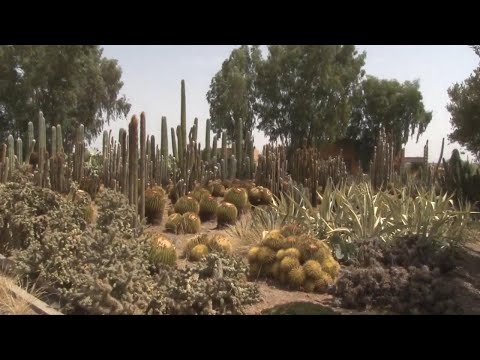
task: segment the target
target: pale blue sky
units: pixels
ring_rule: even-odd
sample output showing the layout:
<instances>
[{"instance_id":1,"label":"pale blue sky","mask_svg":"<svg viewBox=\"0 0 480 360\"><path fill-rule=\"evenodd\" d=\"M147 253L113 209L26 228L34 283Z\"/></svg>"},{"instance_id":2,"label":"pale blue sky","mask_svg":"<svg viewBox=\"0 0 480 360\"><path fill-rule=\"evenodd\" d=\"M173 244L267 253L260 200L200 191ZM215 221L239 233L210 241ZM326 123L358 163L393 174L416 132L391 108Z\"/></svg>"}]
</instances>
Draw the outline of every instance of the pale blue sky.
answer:
<instances>
[{"instance_id":1,"label":"pale blue sky","mask_svg":"<svg viewBox=\"0 0 480 360\"><path fill-rule=\"evenodd\" d=\"M198 45L194 46L180 45L176 46L146 45L106 45L103 52L106 57L117 59L123 71L124 86L122 90L132 105L130 116L146 112L147 124L147 132L160 139L161 117L166 115L169 128L178 125L180 121L180 83L183 78L186 83L187 117L187 127L191 126L195 117L199 118L199 140L204 146L205 132L205 121L209 116L209 108L206 96L212 77L220 68L222 63L237 45ZM359 50L367 52L365 69L368 74L387 79L395 78L400 81L419 79L426 109L433 111L433 118L427 130L417 144L414 139L407 144L406 156L422 156L424 143L428 138L430 146L430 161L436 161L439 156L442 138L450 132L449 114L446 108L448 101L447 89L455 82L460 82L467 78L478 64L478 58L471 49L463 45L454 46L420 45L358 45ZM114 122L110 127L116 139L121 127L127 128L127 120ZM258 132L255 136L255 145L260 149L267 141ZM456 145L447 143L444 155L447 159ZM101 137L94 143L97 148L101 149Z\"/></svg>"}]
</instances>

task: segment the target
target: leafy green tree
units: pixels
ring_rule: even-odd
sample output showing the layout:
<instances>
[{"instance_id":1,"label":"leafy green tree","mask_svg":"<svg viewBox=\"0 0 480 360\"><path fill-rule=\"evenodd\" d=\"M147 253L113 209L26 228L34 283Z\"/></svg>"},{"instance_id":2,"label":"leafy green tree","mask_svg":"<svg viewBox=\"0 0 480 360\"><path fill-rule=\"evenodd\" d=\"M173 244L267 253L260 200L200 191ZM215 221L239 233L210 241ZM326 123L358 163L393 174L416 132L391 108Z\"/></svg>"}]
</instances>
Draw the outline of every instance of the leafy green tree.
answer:
<instances>
[{"instance_id":1,"label":"leafy green tree","mask_svg":"<svg viewBox=\"0 0 480 360\"><path fill-rule=\"evenodd\" d=\"M278 140L293 148L303 145L311 146L327 142L332 142L343 136L350 120L352 108L352 99L353 93L364 73L362 69L364 65L365 53L358 54L355 47L350 45L271 45L268 49L269 53L268 58L260 64L256 83L257 103L255 108L259 118L259 129L263 130L272 142Z\"/></svg>"},{"instance_id":2,"label":"leafy green tree","mask_svg":"<svg viewBox=\"0 0 480 360\"><path fill-rule=\"evenodd\" d=\"M119 117L126 117L130 109L130 105L124 96L120 97L119 93L123 85L121 78L122 72L116 60L104 58L101 47L94 45L43 45L7 46L0 46L0 140L4 141L9 132L16 136L24 136L29 121L36 123L39 111L43 111L46 121L47 129L53 125L62 124L67 150L71 147L75 128L82 123L85 127L85 134L87 141L91 141L101 133L105 124Z\"/></svg>"},{"instance_id":3,"label":"leafy green tree","mask_svg":"<svg viewBox=\"0 0 480 360\"><path fill-rule=\"evenodd\" d=\"M400 150L416 132L418 138L425 130L432 118L432 113L425 110L418 80L412 82L408 81L401 83L396 80L379 79L369 75L355 92L354 109L349 127L347 131L347 137L358 141L361 145L362 164L365 168L372 155L380 129L384 128L387 134L393 141L396 151Z\"/></svg>"},{"instance_id":4,"label":"leafy green tree","mask_svg":"<svg viewBox=\"0 0 480 360\"><path fill-rule=\"evenodd\" d=\"M225 130L229 139L234 139L235 135L235 125L241 118L243 122L244 135L253 130L256 122L254 107L256 101L255 90L256 69L261 60L261 52L259 46L252 46L244 45L239 48L233 50L229 58L223 62L221 70L213 77L207 96L207 100L210 106L210 114L212 130L218 134L222 131Z\"/></svg>"},{"instance_id":5,"label":"leafy green tree","mask_svg":"<svg viewBox=\"0 0 480 360\"><path fill-rule=\"evenodd\" d=\"M457 83L448 89L448 94L451 102L447 105L447 110L451 113L451 118L450 122L454 131L449 136L449 140L453 142L457 142L476 155L477 158L480 158L480 65L473 72L470 77L461 83ZM480 58L480 45L471 46L476 53Z\"/></svg>"}]
</instances>

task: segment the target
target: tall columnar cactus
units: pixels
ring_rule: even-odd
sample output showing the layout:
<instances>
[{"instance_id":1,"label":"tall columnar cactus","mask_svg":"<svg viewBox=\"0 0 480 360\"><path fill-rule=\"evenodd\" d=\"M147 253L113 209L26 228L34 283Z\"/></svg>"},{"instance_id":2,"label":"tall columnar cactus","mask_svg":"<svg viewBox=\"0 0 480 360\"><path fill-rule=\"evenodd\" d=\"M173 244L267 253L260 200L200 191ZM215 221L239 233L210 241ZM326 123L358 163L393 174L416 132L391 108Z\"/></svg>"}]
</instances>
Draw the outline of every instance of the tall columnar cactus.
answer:
<instances>
[{"instance_id":1,"label":"tall columnar cactus","mask_svg":"<svg viewBox=\"0 0 480 360\"><path fill-rule=\"evenodd\" d=\"M236 137L235 141L236 147L236 158L238 159L237 166L237 173L239 177L243 177L243 163L244 159L243 154L243 123L242 119L239 119L236 123Z\"/></svg>"},{"instance_id":2,"label":"tall columnar cactus","mask_svg":"<svg viewBox=\"0 0 480 360\"><path fill-rule=\"evenodd\" d=\"M168 135L167 118L163 116L162 118L161 133L161 156L163 156L165 160L166 159L168 158Z\"/></svg>"},{"instance_id":3,"label":"tall columnar cactus","mask_svg":"<svg viewBox=\"0 0 480 360\"><path fill-rule=\"evenodd\" d=\"M210 144L210 138L211 126L210 119L207 119L206 121L206 125L205 144L205 157L204 157L207 162L210 162L211 155Z\"/></svg>"},{"instance_id":4,"label":"tall columnar cactus","mask_svg":"<svg viewBox=\"0 0 480 360\"><path fill-rule=\"evenodd\" d=\"M137 116L133 116L129 126L129 200L130 204L134 205L137 215L138 211L138 120ZM137 223L137 218L135 215L133 225L136 229Z\"/></svg>"},{"instance_id":5,"label":"tall columnar cactus","mask_svg":"<svg viewBox=\"0 0 480 360\"><path fill-rule=\"evenodd\" d=\"M236 179L237 164L237 160L235 156L236 155L231 155L230 160L230 164L229 176L230 180L232 180Z\"/></svg>"},{"instance_id":6,"label":"tall columnar cactus","mask_svg":"<svg viewBox=\"0 0 480 360\"><path fill-rule=\"evenodd\" d=\"M34 150L35 145L34 130L34 126L32 122L31 121L28 123L27 142L28 140L27 147L27 153L26 162L29 163L30 161L30 157Z\"/></svg>"},{"instance_id":7,"label":"tall columnar cactus","mask_svg":"<svg viewBox=\"0 0 480 360\"><path fill-rule=\"evenodd\" d=\"M126 196L128 196L127 163L127 158L128 154L127 149L127 133L125 129L121 128L119 131L119 137L121 161L122 161L120 175L120 185L122 193Z\"/></svg>"},{"instance_id":8,"label":"tall columnar cactus","mask_svg":"<svg viewBox=\"0 0 480 360\"><path fill-rule=\"evenodd\" d=\"M15 160L14 143L14 139L12 135L10 135L9 134L7 144L8 142L8 161L10 170L13 170L15 167Z\"/></svg>"},{"instance_id":9,"label":"tall columnar cactus","mask_svg":"<svg viewBox=\"0 0 480 360\"><path fill-rule=\"evenodd\" d=\"M145 217L145 186L146 164L146 124L145 113L143 112L141 113L140 128L140 210L140 214L142 221ZM163 134L163 118L162 120L162 136ZM166 130L166 123L165 128Z\"/></svg>"},{"instance_id":10,"label":"tall columnar cactus","mask_svg":"<svg viewBox=\"0 0 480 360\"><path fill-rule=\"evenodd\" d=\"M215 161L218 157L217 152L217 137L215 134L213 138L213 143L211 152L210 156L211 158L215 158Z\"/></svg>"},{"instance_id":11,"label":"tall columnar cactus","mask_svg":"<svg viewBox=\"0 0 480 360\"><path fill-rule=\"evenodd\" d=\"M180 164L181 162L182 166L184 161L183 156L187 143L187 139L186 118L186 103L185 86L185 82L183 79L181 82L181 126L180 124L181 130L181 138L182 150L181 154L179 153L180 157ZM179 147L179 151L180 151L180 145Z\"/></svg>"},{"instance_id":12,"label":"tall columnar cactus","mask_svg":"<svg viewBox=\"0 0 480 360\"><path fill-rule=\"evenodd\" d=\"M64 152L62 128L60 124L57 125L56 134L57 138L56 139L57 144L56 149L57 147L57 153L59 154Z\"/></svg>"},{"instance_id":13,"label":"tall columnar cactus","mask_svg":"<svg viewBox=\"0 0 480 360\"><path fill-rule=\"evenodd\" d=\"M2 144L2 148L0 152L0 183L4 183L8 181L9 169L9 165L7 159L7 146L6 144Z\"/></svg>"},{"instance_id":14,"label":"tall columnar cactus","mask_svg":"<svg viewBox=\"0 0 480 360\"><path fill-rule=\"evenodd\" d=\"M57 128L54 126L52 126L51 131L51 152L50 154L52 158L55 158L57 154Z\"/></svg>"},{"instance_id":15,"label":"tall columnar cactus","mask_svg":"<svg viewBox=\"0 0 480 360\"><path fill-rule=\"evenodd\" d=\"M20 166L23 165L23 142L21 138L19 137L16 142L16 148L17 146L16 154L18 163Z\"/></svg>"},{"instance_id":16,"label":"tall columnar cactus","mask_svg":"<svg viewBox=\"0 0 480 360\"><path fill-rule=\"evenodd\" d=\"M38 151L39 163L38 161L39 167L39 175L38 185L43 188L44 180L44 172L46 157L46 130L45 119L42 112L40 110L39 115L39 147Z\"/></svg>"},{"instance_id":17,"label":"tall columnar cactus","mask_svg":"<svg viewBox=\"0 0 480 360\"><path fill-rule=\"evenodd\" d=\"M77 132L77 139L75 151L76 159L76 181L80 183L84 176L84 164L85 160L84 159L85 154L84 125L82 124L78 127Z\"/></svg>"},{"instance_id":18,"label":"tall columnar cactus","mask_svg":"<svg viewBox=\"0 0 480 360\"><path fill-rule=\"evenodd\" d=\"M227 146L227 135L225 131L223 131L222 134L222 141L221 139L222 145L222 159L224 159L226 163L228 159Z\"/></svg>"},{"instance_id":19,"label":"tall columnar cactus","mask_svg":"<svg viewBox=\"0 0 480 360\"><path fill-rule=\"evenodd\" d=\"M109 154L109 142L110 144L109 134L107 130L106 129L103 133L102 151L103 165L103 173L104 177L103 181L105 186L109 186ZM120 133L119 136L121 136ZM122 128L120 131L121 132Z\"/></svg>"},{"instance_id":20,"label":"tall columnar cactus","mask_svg":"<svg viewBox=\"0 0 480 360\"><path fill-rule=\"evenodd\" d=\"M177 158L180 169L184 168L182 167L184 155L184 146L183 141L182 130L180 125L178 125L176 131L178 146L178 158Z\"/></svg>"},{"instance_id":21,"label":"tall columnar cactus","mask_svg":"<svg viewBox=\"0 0 480 360\"><path fill-rule=\"evenodd\" d=\"M177 144L175 136L175 129L173 128L171 128L171 136L172 148L173 156L176 160L178 159Z\"/></svg>"},{"instance_id":22,"label":"tall columnar cactus","mask_svg":"<svg viewBox=\"0 0 480 360\"><path fill-rule=\"evenodd\" d=\"M150 138L150 152L149 150L150 156L149 161L150 161L152 165L150 166L152 167L151 172L152 173L150 183L151 181L151 186L155 186L156 184L155 178L156 170L156 148L155 137L152 135Z\"/></svg>"},{"instance_id":23,"label":"tall columnar cactus","mask_svg":"<svg viewBox=\"0 0 480 360\"><path fill-rule=\"evenodd\" d=\"M194 124L192 128L192 139L195 144L199 143L198 142L198 136L197 138L198 132L198 118L195 118L194 120Z\"/></svg>"}]
</instances>

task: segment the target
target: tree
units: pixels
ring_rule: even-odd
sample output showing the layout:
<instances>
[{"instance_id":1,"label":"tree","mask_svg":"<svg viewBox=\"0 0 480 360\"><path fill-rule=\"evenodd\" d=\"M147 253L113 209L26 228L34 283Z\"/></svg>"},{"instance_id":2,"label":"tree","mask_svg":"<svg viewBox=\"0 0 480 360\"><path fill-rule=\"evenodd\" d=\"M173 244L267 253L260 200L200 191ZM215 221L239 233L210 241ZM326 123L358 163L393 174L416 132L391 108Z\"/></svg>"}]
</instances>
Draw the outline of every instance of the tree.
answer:
<instances>
[{"instance_id":1,"label":"tree","mask_svg":"<svg viewBox=\"0 0 480 360\"><path fill-rule=\"evenodd\" d=\"M422 95L419 89L420 85L418 80L412 82L408 81L401 83L396 80L385 80L370 76L361 83L355 94L354 107L350 124L347 133L347 137L360 143L363 166L367 165L372 155L380 129L384 128L386 133L393 141L395 154L408 142L409 138L417 132L417 139L425 130L432 118L432 112L427 112L424 107Z\"/></svg>"},{"instance_id":2,"label":"tree","mask_svg":"<svg viewBox=\"0 0 480 360\"><path fill-rule=\"evenodd\" d=\"M473 74L461 84L457 83L448 89L448 94L451 102L446 106L451 115L450 121L453 131L449 136L449 140L453 142L457 142L473 153L480 159L480 66L474 70ZM480 58L480 46L471 46Z\"/></svg>"},{"instance_id":3,"label":"tree","mask_svg":"<svg viewBox=\"0 0 480 360\"><path fill-rule=\"evenodd\" d=\"M229 58L223 62L221 70L215 75L211 82L210 88L207 94L207 100L210 106L210 114L212 130L219 135L221 131L225 130L229 139L234 139L236 126L238 120L242 119L244 136L254 129L256 122L254 111L254 106L256 101L255 90L256 69L261 59L261 52L258 46L251 46L245 45L233 50Z\"/></svg>"},{"instance_id":4,"label":"tree","mask_svg":"<svg viewBox=\"0 0 480 360\"><path fill-rule=\"evenodd\" d=\"M365 53L358 54L354 46L344 45L272 45L268 47L269 53L268 57L259 67L256 86L258 102L256 106L256 111L260 120L259 127L273 142L278 139L293 149L303 144L308 146L317 145L326 142L332 142L342 137L349 122L352 108L352 94L359 81L365 75L362 69L364 65Z\"/></svg>"},{"instance_id":5,"label":"tree","mask_svg":"<svg viewBox=\"0 0 480 360\"><path fill-rule=\"evenodd\" d=\"M119 117L126 117L131 107L124 97L118 97L123 84L121 77L122 72L116 60L104 58L101 47L94 45L54 45L16 46L0 46L0 140L4 141L9 132L16 137L25 135L29 121L36 123L39 111L43 111L46 121L47 129L53 125L61 124L66 142L66 150L70 149L74 135L74 129L84 123L86 140L90 142L100 134L105 124Z\"/></svg>"}]
</instances>

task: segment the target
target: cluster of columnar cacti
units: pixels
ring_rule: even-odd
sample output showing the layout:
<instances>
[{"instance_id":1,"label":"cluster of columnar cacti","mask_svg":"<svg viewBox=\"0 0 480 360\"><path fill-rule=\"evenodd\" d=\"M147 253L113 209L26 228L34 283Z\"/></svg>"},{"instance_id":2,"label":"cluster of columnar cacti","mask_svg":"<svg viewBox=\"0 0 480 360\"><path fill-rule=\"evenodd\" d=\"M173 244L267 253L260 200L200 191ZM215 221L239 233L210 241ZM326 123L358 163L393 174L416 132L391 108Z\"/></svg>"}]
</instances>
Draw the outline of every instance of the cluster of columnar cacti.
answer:
<instances>
[{"instance_id":1,"label":"cluster of columnar cacti","mask_svg":"<svg viewBox=\"0 0 480 360\"><path fill-rule=\"evenodd\" d=\"M393 139L387 139L387 137L384 129L381 129L378 139L377 145L374 149L373 157L370 163L370 176L372 184L375 189L385 188L393 179L394 173L394 152Z\"/></svg>"},{"instance_id":2,"label":"cluster of columnar cacti","mask_svg":"<svg viewBox=\"0 0 480 360\"><path fill-rule=\"evenodd\" d=\"M267 233L260 244L251 248L248 254L248 260L250 264L250 276L255 279L261 276L265 276L276 280L292 289L310 292L323 292L327 290L328 286L334 283L339 274L340 264L334 259L330 248L324 241L320 241L310 236L292 232L290 227L286 226L280 230L273 230Z\"/></svg>"},{"instance_id":3,"label":"cluster of columnar cacti","mask_svg":"<svg viewBox=\"0 0 480 360\"><path fill-rule=\"evenodd\" d=\"M259 157L255 177L255 182L257 185L269 188L275 195L279 195L284 189L284 184L290 177L288 173L287 149L283 146L264 145L262 154Z\"/></svg>"}]
</instances>

